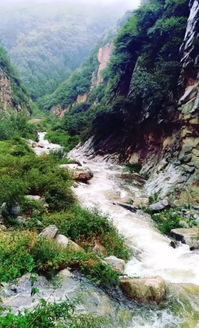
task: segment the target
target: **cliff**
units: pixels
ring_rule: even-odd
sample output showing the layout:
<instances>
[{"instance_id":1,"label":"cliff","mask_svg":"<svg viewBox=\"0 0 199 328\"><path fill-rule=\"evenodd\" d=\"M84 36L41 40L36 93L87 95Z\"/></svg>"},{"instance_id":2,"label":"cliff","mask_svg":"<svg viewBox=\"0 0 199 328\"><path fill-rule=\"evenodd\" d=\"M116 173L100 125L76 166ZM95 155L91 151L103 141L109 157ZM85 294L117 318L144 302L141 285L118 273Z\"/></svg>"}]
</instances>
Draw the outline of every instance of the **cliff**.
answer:
<instances>
[{"instance_id":1,"label":"cliff","mask_svg":"<svg viewBox=\"0 0 199 328\"><path fill-rule=\"evenodd\" d=\"M26 113L31 112L31 102L26 90L23 86L14 67L12 65L4 49L0 48L0 110L5 112L9 110L14 110L18 112L22 112Z\"/></svg>"}]
</instances>

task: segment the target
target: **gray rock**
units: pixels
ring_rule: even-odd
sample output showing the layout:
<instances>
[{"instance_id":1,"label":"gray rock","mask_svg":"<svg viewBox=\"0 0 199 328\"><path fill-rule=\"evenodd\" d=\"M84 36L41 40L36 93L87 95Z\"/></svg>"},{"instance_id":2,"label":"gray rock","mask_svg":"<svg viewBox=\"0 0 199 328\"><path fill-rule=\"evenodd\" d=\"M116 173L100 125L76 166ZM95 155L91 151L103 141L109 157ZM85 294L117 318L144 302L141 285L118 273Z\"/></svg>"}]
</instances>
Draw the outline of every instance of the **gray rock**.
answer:
<instances>
[{"instance_id":1,"label":"gray rock","mask_svg":"<svg viewBox=\"0 0 199 328\"><path fill-rule=\"evenodd\" d=\"M189 228L189 224L185 221L181 220L179 223L180 227L185 228Z\"/></svg>"},{"instance_id":2,"label":"gray rock","mask_svg":"<svg viewBox=\"0 0 199 328\"><path fill-rule=\"evenodd\" d=\"M136 212L137 210L137 208L132 205L126 203L120 202L115 202L112 204L117 205L118 205L132 212Z\"/></svg>"},{"instance_id":3,"label":"gray rock","mask_svg":"<svg viewBox=\"0 0 199 328\"><path fill-rule=\"evenodd\" d=\"M27 219L23 217L19 216L16 218L17 223L21 224L25 224L27 221Z\"/></svg>"},{"instance_id":4,"label":"gray rock","mask_svg":"<svg viewBox=\"0 0 199 328\"><path fill-rule=\"evenodd\" d=\"M165 200L162 200L156 203L150 205L149 208L153 213L161 211L169 207L169 203L167 199L163 199Z\"/></svg>"},{"instance_id":5,"label":"gray rock","mask_svg":"<svg viewBox=\"0 0 199 328\"><path fill-rule=\"evenodd\" d=\"M37 195L26 195L25 198L29 200L36 201L38 201L43 200L41 196Z\"/></svg>"},{"instance_id":6,"label":"gray rock","mask_svg":"<svg viewBox=\"0 0 199 328\"><path fill-rule=\"evenodd\" d=\"M17 204L16 204L11 207L9 213L10 211L10 214L16 217L20 215L21 211L21 209L19 205Z\"/></svg>"},{"instance_id":7,"label":"gray rock","mask_svg":"<svg viewBox=\"0 0 199 328\"><path fill-rule=\"evenodd\" d=\"M162 301L164 300L166 293L166 286L165 282L161 277L157 276L158 277L141 278L137 279L133 278L122 279L120 283L122 289L125 294L129 297L134 299L135 300L146 303L152 301L157 303L158 304Z\"/></svg>"},{"instance_id":8,"label":"gray rock","mask_svg":"<svg viewBox=\"0 0 199 328\"><path fill-rule=\"evenodd\" d=\"M54 239L56 236L58 232L58 228L54 225L49 225L51 226L46 227L40 234L39 236L44 237L51 239Z\"/></svg>"},{"instance_id":9,"label":"gray rock","mask_svg":"<svg viewBox=\"0 0 199 328\"><path fill-rule=\"evenodd\" d=\"M183 228L175 229L171 230L171 236L177 240L190 246L190 249L199 249L199 228L195 227L193 228Z\"/></svg>"},{"instance_id":10,"label":"gray rock","mask_svg":"<svg viewBox=\"0 0 199 328\"><path fill-rule=\"evenodd\" d=\"M59 234L55 237L56 242L61 246L65 248L66 247L67 247L69 243L69 240L66 236Z\"/></svg>"},{"instance_id":11,"label":"gray rock","mask_svg":"<svg viewBox=\"0 0 199 328\"><path fill-rule=\"evenodd\" d=\"M125 265L125 261L114 256L109 256L104 259L105 262L113 267L114 271L122 273L124 272Z\"/></svg>"}]
</instances>

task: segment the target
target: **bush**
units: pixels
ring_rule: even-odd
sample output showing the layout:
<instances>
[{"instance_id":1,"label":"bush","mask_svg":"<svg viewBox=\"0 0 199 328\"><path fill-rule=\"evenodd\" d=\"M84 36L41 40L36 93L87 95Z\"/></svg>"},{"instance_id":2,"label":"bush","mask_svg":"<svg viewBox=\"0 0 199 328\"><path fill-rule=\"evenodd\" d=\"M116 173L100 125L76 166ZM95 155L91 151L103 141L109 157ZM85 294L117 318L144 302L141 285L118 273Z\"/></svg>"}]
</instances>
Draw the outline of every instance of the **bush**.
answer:
<instances>
[{"instance_id":1,"label":"bush","mask_svg":"<svg viewBox=\"0 0 199 328\"><path fill-rule=\"evenodd\" d=\"M98 238L107 250L108 255L114 255L120 258L127 260L129 259L130 253L129 248L125 244L124 239L119 235L117 230L110 221L106 217L102 216L96 211L90 212L78 206L73 206L69 211L60 213L54 213L50 215L46 215L41 219L43 224L45 227L51 224L55 224L59 228L59 232L67 236L78 243L87 250L91 250L93 247L93 238Z\"/></svg>"},{"instance_id":2,"label":"bush","mask_svg":"<svg viewBox=\"0 0 199 328\"><path fill-rule=\"evenodd\" d=\"M59 271L68 267L78 270L84 274L93 282L98 285L108 288L118 285L118 273L114 272L112 268L101 260L97 254L93 253L86 253L83 251L73 251L70 247L62 248L53 240L43 238L39 238L37 234L29 231L18 232L14 232L8 233L0 232L0 282L10 281L28 272L32 273L36 272L51 278Z\"/></svg>"},{"instance_id":3,"label":"bush","mask_svg":"<svg viewBox=\"0 0 199 328\"><path fill-rule=\"evenodd\" d=\"M106 320L102 318L95 315L81 314L75 314L76 303L66 300L62 302L56 303L48 303L42 299L38 305L32 310L27 310L23 313L14 314L9 310L5 315L3 306L0 310L0 327L3 328L61 328L71 327L72 328L100 328L102 323Z\"/></svg>"},{"instance_id":4,"label":"bush","mask_svg":"<svg viewBox=\"0 0 199 328\"><path fill-rule=\"evenodd\" d=\"M22 232L6 233L0 232L0 282L7 282L21 276L25 273L30 272L35 268L34 259L30 253L30 249L37 238L36 234L31 232L26 232L20 233Z\"/></svg>"},{"instance_id":5,"label":"bush","mask_svg":"<svg viewBox=\"0 0 199 328\"><path fill-rule=\"evenodd\" d=\"M180 221L184 219L183 218L179 210L169 209L161 212L160 213L152 214L152 218L156 223L158 227L158 228L162 234L166 234L169 235L172 229L175 229L180 227Z\"/></svg>"}]
</instances>

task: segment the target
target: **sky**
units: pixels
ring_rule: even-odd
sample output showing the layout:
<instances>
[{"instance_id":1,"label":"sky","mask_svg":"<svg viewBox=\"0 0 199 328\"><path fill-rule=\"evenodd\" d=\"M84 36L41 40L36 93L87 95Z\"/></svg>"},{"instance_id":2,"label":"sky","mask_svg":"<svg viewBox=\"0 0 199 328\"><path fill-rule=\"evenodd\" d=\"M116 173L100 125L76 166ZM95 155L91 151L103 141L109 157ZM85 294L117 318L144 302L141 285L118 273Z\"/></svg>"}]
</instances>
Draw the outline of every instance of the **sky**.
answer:
<instances>
[{"instance_id":1,"label":"sky","mask_svg":"<svg viewBox=\"0 0 199 328\"><path fill-rule=\"evenodd\" d=\"M117 5L118 3L119 2L128 9L134 9L138 7L140 3L140 0L73 0L74 4L77 1L83 4L85 3L89 4L104 5ZM26 1L26 3L39 3L37 2L44 3L53 2L55 3L61 0L26 0ZM25 2L25 1L21 0L7 0L6 2L13 3ZM0 0L0 4L5 3L5 1L6 0ZM68 2L68 0L62 0L62 2Z\"/></svg>"}]
</instances>

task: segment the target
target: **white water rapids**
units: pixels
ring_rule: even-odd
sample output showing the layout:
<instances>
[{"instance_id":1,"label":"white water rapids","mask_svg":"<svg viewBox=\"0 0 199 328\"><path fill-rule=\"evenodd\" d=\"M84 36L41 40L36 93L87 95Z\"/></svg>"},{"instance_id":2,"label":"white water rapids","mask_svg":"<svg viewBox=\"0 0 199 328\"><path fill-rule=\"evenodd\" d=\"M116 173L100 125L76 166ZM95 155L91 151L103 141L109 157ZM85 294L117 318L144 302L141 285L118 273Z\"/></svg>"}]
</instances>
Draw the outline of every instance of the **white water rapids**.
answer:
<instances>
[{"instance_id":1,"label":"white water rapids","mask_svg":"<svg viewBox=\"0 0 199 328\"><path fill-rule=\"evenodd\" d=\"M89 160L84 155L84 149L78 148L69 153L70 158L79 160L91 169L94 174L93 178L88 185L80 184L74 191L83 206L89 208L97 208L103 213L108 215L112 219L114 224L122 235L124 236L128 244L133 250L134 255L132 259L126 266L125 273L131 276L147 277L159 275L167 281L174 283L191 283L199 285L199 251L189 251L189 246L182 244L175 249L170 246L170 239L160 234L155 227L148 215L133 213L113 203L115 199L123 198L132 196L132 192L140 196L140 190L132 187L127 187L122 179L119 178L119 174L124 170L121 166L105 162L102 158L98 157Z\"/></svg>"},{"instance_id":2,"label":"white water rapids","mask_svg":"<svg viewBox=\"0 0 199 328\"><path fill-rule=\"evenodd\" d=\"M81 162L93 172L94 176L92 180L87 184L80 183L73 189L82 206L89 209L96 208L102 213L108 215L133 251L133 256L126 266L125 273L130 276L149 277L158 275L165 279L168 283L176 283L175 287L181 296L181 289L185 288L179 284L187 283L189 284L190 292L186 289L182 291L184 297L185 303L177 296L182 309L180 316L176 315L172 308L166 308L155 310L145 307L138 307L132 312L128 312L131 317L129 325L127 318L128 316L123 319L122 324L116 324L119 314L112 318L116 325L109 327L126 328L199 328L198 322L196 316L199 312L199 299L198 290L192 284L199 285L199 253L196 251L190 251L188 246L181 244L175 249L170 246L170 239L165 236L161 235L148 215L141 213L133 213L119 206L113 204L115 200L127 197L131 198L132 194L136 194L138 197L142 195L142 191L133 185L129 185L120 177L124 170L122 166L106 162L102 157L98 157L90 158L86 156L89 144L76 148L70 152L68 157ZM33 148L36 154L49 153L49 150L55 151L60 149L59 145L50 144L45 138L45 133L39 133L39 141L36 147Z\"/></svg>"}]
</instances>

